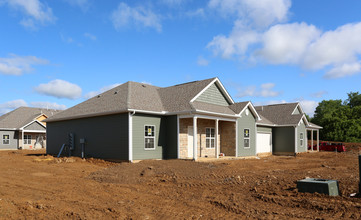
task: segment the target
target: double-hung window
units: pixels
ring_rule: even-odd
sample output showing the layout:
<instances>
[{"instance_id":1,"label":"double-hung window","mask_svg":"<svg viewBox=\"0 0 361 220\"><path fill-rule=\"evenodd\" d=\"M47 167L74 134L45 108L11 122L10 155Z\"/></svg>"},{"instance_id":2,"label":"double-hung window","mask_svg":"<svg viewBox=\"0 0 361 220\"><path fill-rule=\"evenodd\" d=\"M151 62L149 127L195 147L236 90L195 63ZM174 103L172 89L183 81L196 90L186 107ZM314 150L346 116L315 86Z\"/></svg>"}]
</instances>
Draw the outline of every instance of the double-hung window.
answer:
<instances>
[{"instance_id":1,"label":"double-hung window","mask_svg":"<svg viewBox=\"0 0 361 220\"><path fill-rule=\"evenodd\" d=\"M3 144L5 145L9 145L10 143L10 135L3 135Z\"/></svg>"},{"instance_id":2,"label":"double-hung window","mask_svg":"<svg viewBox=\"0 0 361 220\"><path fill-rule=\"evenodd\" d=\"M24 135L24 144L31 144L31 135Z\"/></svg>"},{"instance_id":3,"label":"double-hung window","mask_svg":"<svg viewBox=\"0 0 361 220\"><path fill-rule=\"evenodd\" d=\"M215 148L215 129L213 128L206 128L206 148Z\"/></svg>"},{"instance_id":4,"label":"double-hung window","mask_svg":"<svg viewBox=\"0 0 361 220\"><path fill-rule=\"evenodd\" d=\"M248 129L244 129L244 148L250 148L250 135L249 131L251 130Z\"/></svg>"},{"instance_id":5,"label":"double-hung window","mask_svg":"<svg viewBox=\"0 0 361 220\"><path fill-rule=\"evenodd\" d=\"M144 135L145 141L145 149L149 150L151 149L155 149L155 126L153 125L145 125L145 137Z\"/></svg>"},{"instance_id":6,"label":"double-hung window","mask_svg":"<svg viewBox=\"0 0 361 220\"><path fill-rule=\"evenodd\" d=\"M302 133L300 133L300 146L303 147L304 138L304 134Z\"/></svg>"}]
</instances>

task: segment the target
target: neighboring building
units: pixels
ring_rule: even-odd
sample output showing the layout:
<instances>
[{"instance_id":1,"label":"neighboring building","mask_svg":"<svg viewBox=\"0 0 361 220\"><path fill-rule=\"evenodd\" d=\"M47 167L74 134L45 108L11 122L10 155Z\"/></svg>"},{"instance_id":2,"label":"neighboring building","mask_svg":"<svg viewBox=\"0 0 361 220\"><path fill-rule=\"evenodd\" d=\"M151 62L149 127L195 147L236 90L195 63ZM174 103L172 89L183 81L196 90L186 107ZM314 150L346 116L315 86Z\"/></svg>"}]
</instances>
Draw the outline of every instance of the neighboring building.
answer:
<instances>
[{"instance_id":1,"label":"neighboring building","mask_svg":"<svg viewBox=\"0 0 361 220\"><path fill-rule=\"evenodd\" d=\"M114 88L53 116L46 120L47 124L47 154L58 154L62 145L69 143L69 134L73 134L75 147L72 154L80 157L82 151L80 140L86 140L85 155L91 157L129 161L147 159L189 158L196 159L200 157L217 158L222 153L227 156L243 157L257 155L257 122L266 121L258 113L251 102L243 102L235 103L218 78L191 82L163 88L135 82L128 82ZM267 131L276 128L272 125L264 126Z\"/></svg>"},{"instance_id":2,"label":"neighboring building","mask_svg":"<svg viewBox=\"0 0 361 220\"><path fill-rule=\"evenodd\" d=\"M0 136L1 140L0 145L0 149L38 149L46 147L46 124L43 120L59 112L59 110L55 110L36 108L24 107L20 107L10 112L0 116Z\"/></svg>"}]
</instances>

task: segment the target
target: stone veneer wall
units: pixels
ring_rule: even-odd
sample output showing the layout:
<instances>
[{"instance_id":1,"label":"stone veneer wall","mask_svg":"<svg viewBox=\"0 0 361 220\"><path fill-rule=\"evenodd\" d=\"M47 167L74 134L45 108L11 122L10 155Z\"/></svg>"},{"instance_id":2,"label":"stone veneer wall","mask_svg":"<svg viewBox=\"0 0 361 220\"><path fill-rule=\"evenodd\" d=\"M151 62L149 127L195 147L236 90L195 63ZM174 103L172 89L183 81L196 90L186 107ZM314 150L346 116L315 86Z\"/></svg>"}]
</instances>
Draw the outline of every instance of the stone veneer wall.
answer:
<instances>
[{"instance_id":1,"label":"stone veneer wall","mask_svg":"<svg viewBox=\"0 0 361 220\"><path fill-rule=\"evenodd\" d=\"M222 138L220 144L220 153L224 153L226 157L227 156L235 156L236 154L236 124L235 122L221 121L219 123L219 132Z\"/></svg>"},{"instance_id":2,"label":"stone veneer wall","mask_svg":"<svg viewBox=\"0 0 361 220\"><path fill-rule=\"evenodd\" d=\"M211 149L210 148L206 148L206 128L215 128L215 123L217 123L213 120L202 119L198 118L197 121L197 137L198 157L208 157L212 158L216 157L216 153L215 148ZM188 158L188 126L193 126L193 118L183 118L185 119L180 119L179 131L180 151L180 158ZM219 126L218 145L219 147L221 143L220 132L220 128Z\"/></svg>"}]
</instances>

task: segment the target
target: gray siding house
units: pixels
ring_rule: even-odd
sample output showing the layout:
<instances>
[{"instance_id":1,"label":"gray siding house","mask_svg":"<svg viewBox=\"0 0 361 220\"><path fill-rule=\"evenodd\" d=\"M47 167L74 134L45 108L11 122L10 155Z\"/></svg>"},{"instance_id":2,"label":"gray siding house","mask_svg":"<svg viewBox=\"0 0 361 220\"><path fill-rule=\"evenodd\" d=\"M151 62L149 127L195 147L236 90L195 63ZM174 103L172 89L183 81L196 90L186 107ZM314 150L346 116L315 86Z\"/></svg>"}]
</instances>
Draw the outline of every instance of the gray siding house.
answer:
<instances>
[{"instance_id":1,"label":"gray siding house","mask_svg":"<svg viewBox=\"0 0 361 220\"><path fill-rule=\"evenodd\" d=\"M58 110L36 108L24 107L20 107L10 112L0 116L0 150L30 149L37 149L46 147L46 123L43 122L43 120L59 112Z\"/></svg>"},{"instance_id":2,"label":"gray siding house","mask_svg":"<svg viewBox=\"0 0 361 220\"><path fill-rule=\"evenodd\" d=\"M218 158L220 155L238 157L257 155L257 124L262 118L251 102L235 102L231 97L218 78L213 78L204 80L191 82L168 87L160 87L134 82L127 82L55 115L47 119L47 154L58 154L62 145L68 143L69 134L73 135L75 147L71 154L79 157L82 153L81 140L85 140L84 154L88 157L130 161L148 159L181 159ZM263 129L273 130L272 126L266 125Z\"/></svg>"}]
</instances>

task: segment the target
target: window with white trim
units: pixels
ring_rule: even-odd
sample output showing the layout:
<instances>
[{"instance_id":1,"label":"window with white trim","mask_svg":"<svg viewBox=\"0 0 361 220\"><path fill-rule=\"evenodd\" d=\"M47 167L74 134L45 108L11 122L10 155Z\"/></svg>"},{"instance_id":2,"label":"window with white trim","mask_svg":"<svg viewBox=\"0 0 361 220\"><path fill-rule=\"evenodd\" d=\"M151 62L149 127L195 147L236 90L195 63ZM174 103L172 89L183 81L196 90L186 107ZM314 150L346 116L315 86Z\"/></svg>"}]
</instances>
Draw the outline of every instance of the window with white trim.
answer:
<instances>
[{"instance_id":1,"label":"window with white trim","mask_svg":"<svg viewBox=\"0 0 361 220\"><path fill-rule=\"evenodd\" d=\"M24 135L24 144L31 144L31 137L32 139L31 135Z\"/></svg>"},{"instance_id":2,"label":"window with white trim","mask_svg":"<svg viewBox=\"0 0 361 220\"><path fill-rule=\"evenodd\" d=\"M10 135L6 134L8 135L3 135L3 144L5 145L9 145L10 143Z\"/></svg>"},{"instance_id":3,"label":"window with white trim","mask_svg":"<svg viewBox=\"0 0 361 220\"><path fill-rule=\"evenodd\" d=\"M213 128L206 128L206 148L215 148L215 129Z\"/></svg>"},{"instance_id":4,"label":"window with white trim","mask_svg":"<svg viewBox=\"0 0 361 220\"><path fill-rule=\"evenodd\" d=\"M250 148L250 132L249 134L250 130L248 129L244 129L244 148Z\"/></svg>"},{"instance_id":5,"label":"window with white trim","mask_svg":"<svg viewBox=\"0 0 361 220\"><path fill-rule=\"evenodd\" d=\"M145 125L145 134L144 139L145 137L145 143L144 148L149 150L150 149L155 149L155 126L153 125Z\"/></svg>"},{"instance_id":6,"label":"window with white trim","mask_svg":"<svg viewBox=\"0 0 361 220\"><path fill-rule=\"evenodd\" d=\"M304 134L302 133L300 133L300 146L303 147L304 138Z\"/></svg>"}]
</instances>

